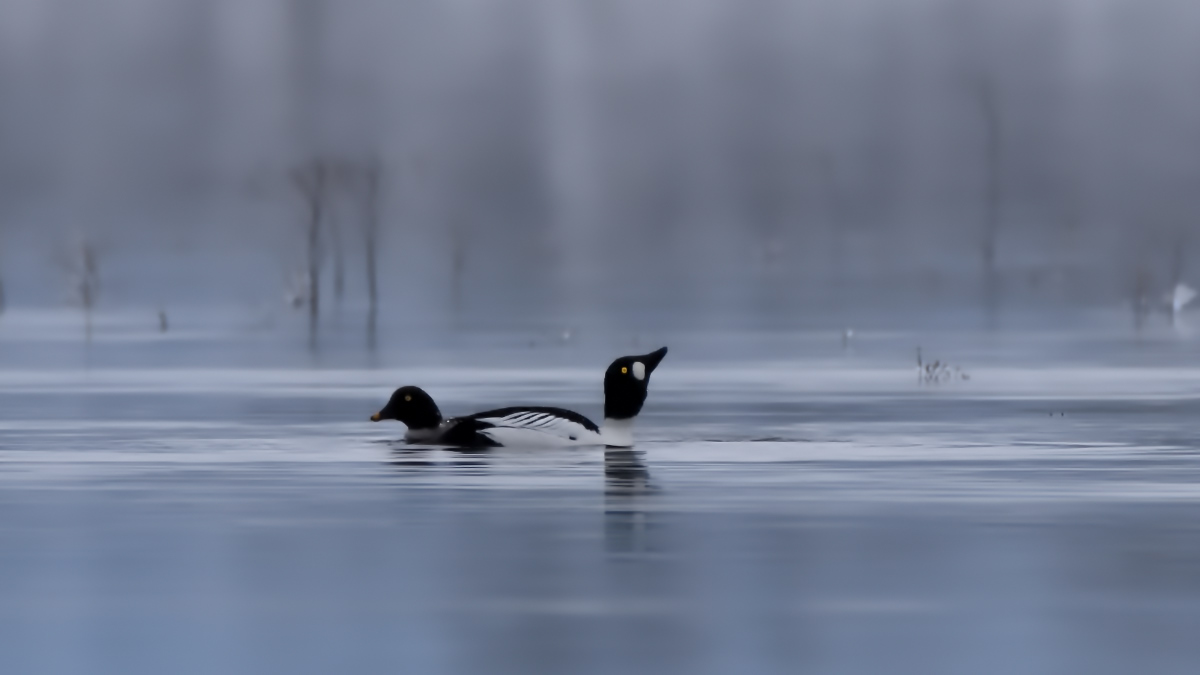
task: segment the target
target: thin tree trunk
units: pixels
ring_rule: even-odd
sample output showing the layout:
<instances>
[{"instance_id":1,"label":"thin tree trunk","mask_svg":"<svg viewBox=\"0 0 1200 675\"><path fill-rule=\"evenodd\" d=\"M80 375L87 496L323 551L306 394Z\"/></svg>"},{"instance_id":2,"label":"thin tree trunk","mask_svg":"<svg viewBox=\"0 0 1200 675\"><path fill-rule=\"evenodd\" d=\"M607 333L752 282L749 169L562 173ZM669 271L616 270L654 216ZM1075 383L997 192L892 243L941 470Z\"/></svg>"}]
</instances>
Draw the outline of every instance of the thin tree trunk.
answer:
<instances>
[{"instance_id":1,"label":"thin tree trunk","mask_svg":"<svg viewBox=\"0 0 1200 675\"><path fill-rule=\"evenodd\" d=\"M452 303L453 309L456 314L461 312L462 306L467 253L466 246L466 234L461 223L456 221L452 226L452 271Z\"/></svg>"},{"instance_id":2,"label":"thin tree trunk","mask_svg":"<svg viewBox=\"0 0 1200 675\"><path fill-rule=\"evenodd\" d=\"M1172 254L1172 259L1170 283L1170 289L1172 292L1177 285L1183 281L1185 265L1185 257L1187 241L1186 235L1182 230L1176 233Z\"/></svg>"},{"instance_id":3,"label":"thin tree trunk","mask_svg":"<svg viewBox=\"0 0 1200 675\"><path fill-rule=\"evenodd\" d=\"M310 203L310 221L308 226L307 247L307 259L309 283L309 307L311 319L315 322L319 314L320 276L320 259L319 261L321 208L320 199L312 199Z\"/></svg>"},{"instance_id":4,"label":"thin tree trunk","mask_svg":"<svg viewBox=\"0 0 1200 675\"><path fill-rule=\"evenodd\" d=\"M1168 291L1168 302L1172 305L1169 314L1171 326L1174 326L1177 318L1175 310L1174 299L1176 289L1183 280L1185 261L1186 236L1184 232L1180 231L1176 233L1172 255L1172 261Z\"/></svg>"},{"instance_id":5,"label":"thin tree trunk","mask_svg":"<svg viewBox=\"0 0 1200 675\"><path fill-rule=\"evenodd\" d=\"M377 253L379 224L378 203L379 176L377 167L372 166L368 170L366 188L365 223L365 249L367 284L369 305L370 311L375 311L378 306L377 267Z\"/></svg>"},{"instance_id":6,"label":"thin tree trunk","mask_svg":"<svg viewBox=\"0 0 1200 675\"><path fill-rule=\"evenodd\" d=\"M841 293L846 285L845 225L836 177L836 172L833 159L829 152L823 150L818 153L817 163L826 197L830 232L831 248L832 279L835 292L835 300L840 308Z\"/></svg>"},{"instance_id":7,"label":"thin tree trunk","mask_svg":"<svg viewBox=\"0 0 1200 675\"><path fill-rule=\"evenodd\" d=\"M90 342L92 335L92 310L95 302L96 288L98 284L98 265L95 251L92 245L86 240L82 243L81 254L82 279L80 291L81 300L85 316L85 339Z\"/></svg>"},{"instance_id":8,"label":"thin tree trunk","mask_svg":"<svg viewBox=\"0 0 1200 675\"><path fill-rule=\"evenodd\" d=\"M1135 330L1141 331L1150 310L1151 276L1143 263L1139 262L1135 269L1132 290L1132 297L1133 315Z\"/></svg>"},{"instance_id":9,"label":"thin tree trunk","mask_svg":"<svg viewBox=\"0 0 1200 675\"><path fill-rule=\"evenodd\" d=\"M367 334L368 348L374 350L376 346L376 337L378 306L378 294L376 276L376 262L377 258L376 247L376 239L374 230L370 230L366 243L366 269L368 288L368 299Z\"/></svg>"},{"instance_id":10,"label":"thin tree trunk","mask_svg":"<svg viewBox=\"0 0 1200 675\"><path fill-rule=\"evenodd\" d=\"M985 163L986 179L984 200L985 218L981 242L981 254L984 279L984 301L989 323L993 321L998 302L998 285L996 275L996 253L998 233L1000 222L1001 192L1000 176L1001 126L994 86L988 78L980 84L980 102L985 128Z\"/></svg>"},{"instance_id":11,"label":"thin tree trunk","mask_svg":"<svg viewBox=\"0 0 1200 675\"><path fill-rule=\"evenodd\" d=\"M334 275L333 288L335 300L340 304L344 293L344 260L341 231L341 224L337 217L337 212L334 204L330 204L328 208L327 219L333 252Z\"/></svg>"},{"instance_id":12,"label":"thin tree trunk","mask_svg":"<svg viewBox=\"0 0 1200 675\"><path fill-rule=\"evenodd\" d=\"M309 208L309 220L306 227L308 280L309 288L308 299L310 323L310 345L315 347L320 305L321 226L325 208L327 173L325 162L314 160L309 165L295 169L292 173L292 181L306 201Z\"/></svg>"},{"instance_id":13,"label":"thin tree trunk","mask_svg":"<svg viewBox=\"0 0 1200 675\"><path fill-rule=\"evenodd\" d=\"M365 266L368 300L367 334L368 348L372 350L376 347L376 337L378 305L377 261L379 229L379 207L378 203L379 193L380 168L377 162L372 162L366 167L365 174L364 237L364 246Z\"/></svg>"}]
</instances>

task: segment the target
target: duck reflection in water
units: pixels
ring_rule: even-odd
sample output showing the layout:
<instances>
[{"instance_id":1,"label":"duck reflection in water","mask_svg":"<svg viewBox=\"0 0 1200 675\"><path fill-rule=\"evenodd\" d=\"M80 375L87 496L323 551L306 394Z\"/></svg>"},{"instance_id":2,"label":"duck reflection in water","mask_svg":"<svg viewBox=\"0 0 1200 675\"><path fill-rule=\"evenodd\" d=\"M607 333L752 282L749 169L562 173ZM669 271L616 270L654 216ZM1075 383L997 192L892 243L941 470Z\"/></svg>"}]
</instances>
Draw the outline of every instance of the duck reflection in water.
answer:
<instances>
[{"instance_id":1,"label":"duck reflection in water","mask_svg":"<svg viewBox=\"0 0 1200 675\"><path fill-rule=\"evenodd\" d=\"M604 462L605 472L605 537L606 547L610 553L629 554L646 552L649 548L649 537L652 526L646 508L646 502L656 491L650 482L650 476L644 461L644 453L636 450L620 449L610 449L605 452Z\"/></svg>"},{"instance_id":2,"label":"duck reflection in water","mask_svg":"<svg viewBox=\"0 0 1200 675\"><path fill-rule=\"evenodd\" d=\"M401 441L384 441L390 451L390 459L385 463L401 472L408 473L443 468L449 469L459 473L471 475L484 475L488 473L490 448L475 448L429 447L413 446Z\"/></svg>"}]
</instances>

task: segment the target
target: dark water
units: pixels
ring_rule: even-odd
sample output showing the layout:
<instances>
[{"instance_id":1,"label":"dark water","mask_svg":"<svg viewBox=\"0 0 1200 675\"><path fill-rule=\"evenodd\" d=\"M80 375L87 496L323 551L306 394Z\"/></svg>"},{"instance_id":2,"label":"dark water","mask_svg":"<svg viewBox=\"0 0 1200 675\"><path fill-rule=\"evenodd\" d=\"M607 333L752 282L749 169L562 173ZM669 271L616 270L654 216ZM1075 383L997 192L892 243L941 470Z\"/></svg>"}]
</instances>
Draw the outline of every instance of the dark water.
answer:
<instances>
[{"instance_id":1,"label":"dark water","mask_svg":"<svg viewBox=\"0 0 1200 675\"><path fill-rule=\"evenodd\" d=\"M213 335L99 337L88 353L53 326L15 323L0 335L0 672L174 673L353 672L488 673L574 672L587 673L1194 673L1200 660L1200 370L1189 338L1100 339L1093 333L941 338L940 350L962 361L971 379L918 386L910 335L861 335L848 351L831 335L669 336L672 352L656 374L634 451L501 449L467 452L408 447L395 442L402 429L365 422L394 384L422 383L451 414L504 403L556 403L598 416L600 371L623 347L614 340L572 350L505 336L471 337L465 366L453 364L458 345L360 363L334 352L315 362L268 357L267 340ZM251 356L215 363L200 356L224 350Z\"/></svg>"}]
</instances>

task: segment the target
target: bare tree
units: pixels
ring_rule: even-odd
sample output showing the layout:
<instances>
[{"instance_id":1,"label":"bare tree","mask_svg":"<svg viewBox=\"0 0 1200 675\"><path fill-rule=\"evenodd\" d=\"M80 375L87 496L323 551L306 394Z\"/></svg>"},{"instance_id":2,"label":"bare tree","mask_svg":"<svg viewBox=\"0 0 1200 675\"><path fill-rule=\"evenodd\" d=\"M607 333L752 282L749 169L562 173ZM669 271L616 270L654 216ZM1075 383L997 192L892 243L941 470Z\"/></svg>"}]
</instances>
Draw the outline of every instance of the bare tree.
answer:
<instances>
[{"instance_id":1,"label":"bare tree","mask_svg":"<svg viewBox=\"0 0 1200 675\"><path fill-rule=\"evenodd\" d=\"M1169 314L1170 321L1173 326L1177 318L1176 314L1183 306L1175 304L1175 295L1179 286L1183 283L1183 279L1186 259L1187 238L1185 229L1178 228L1172 238L1172 257L1168 290L1170 298L1167 302L1172 305Z\"/></svg>"},{"instance_id":2,"label":"bare tree","mask_svg":"<svg viewBox=\"0 0 1200 675\"><path fill-rule=\"evenodd\" d=\"M6 300L4 284L2 278L0 278L0 314L2 314L6 307ZM3 214L0 212L0 223L2 223L3 218Z\"/></svg>"},{"instance_id":3,"label":"bare tree","mask_svg":"<svg viewBox=\"0 0 1200 675\"><path fill-rule=\"evenodd\" d=\"M460 311L462 306L468 249L469 234L463 216L454 216L450 224L451 251L452 297L453 308L456 313Z\"/></svg>"},{"instance_id":4,"label":"bare tree","mask_svg":"<svg viewBox=\"0 0 1200 675\"><path fill-rule=\"evenodd\" d=\"M815 159L826 203L828 226L830 230L832 278L835 290L839 291L844 287L847 274L846 250L847 223L838 184L835 162L832 153L825 148L818 150Z\"/></svg>"},{"instance_id":5,"label":"bare tree","mask_svg":"<svg viewBox=\"0 0 1200 675\"><path fill-rule=\"evenodd\" d=\"M333 264L333 290L335 301L340 303L344 296L345 280L345 265L342 238L341 223L337 209L336 201L331 200L328 208L327 219L329 237L331 241Z\"/></svg>"},{"instance_id":6,"label":"bare tree","mask_svg":"<svg viewBox=\"0 0 1200 675\"><path fill-rule=\"evenodd\" d=\"M374 347L375 334L378 306L377 258L380 230L379 196L382 169L379 161L373 158L366 163L363 168L364 195L362 219L366 278L368 297L368 336L369 346Z\"/></svg>"},{"instance_id":7,"label":"bare tree","mask_svg":"<svg viewBox=\"0 0 1200 675\"><path fill-rule=\"evenodd\" d=\"M62 251L59 260L59 265L67 276L72 304L76 304L84 312L85 338L90 341L92 334L92 312L95 305L100 285L98 260L100 255L94 242L84 236L79 239L78 243Z\"/></svg>"},{"instance_id":8,"label":"bare tree","mask_svg":"<svg viewBox=\"0 0 1200 675\"><path fill-rule=\"evenodd\" d=\"M981 236L981 259L983 270L984 303L990 321L994 320L998 297L998 287L996 271L996 249L1001 216L1001 157L1002 131L998 100L994 84L990 76L985 75L979 80L978 97L984 128L984 150L983 154L985 173L984 204L984 224Z\"/></svg>"},{"instance_id":9,"label":"bare tree","mask_svg":"<svg viewBox=\"0 0 1200 675\"><path fill-rule=\"evenodd\" d=\"M363 244L368 302L368 345L373 348L378 305L377 260L380 231L379 203L382 168L376 157L361 161L345 160L327 163L327 171L330 187L336 187L357 200ZM334 249L334 292L339 298L344 290L344 255L345 251L341 221L333 217L335 206L332 202L328 208L327 220Z\"/></svg>"},{"instance_id":10,"label":"bare tree","mask_svg":"<svg viewBox=\"0 0 1200 675\"><path fill-rule=\"evenodd\" d=\"M314 333L319 315L320 273L322 254L321 226L327 206L327 197L328 169L324 161L317 159L296 168L291 171L291 180L305 201L308 212L308 218L305 224L306 240L306 253L308 292L308 303L310 318L310 327Z\"/></svg>"},{"instance_id":11,"label":"bare tree","mask_svg":"<svg viewBox=\"0 0 1200 675\"><path fill-rule=\"evenodd\" d=\"M364 189L363 228L365 261L369 306L372 312L378 307L377 254L379 243L380 220L379 213L379 194L382 169L378 161L373 159L364 166Z\"/></svg>"},{"instance_id":12,"label":"bare tree","mask_svg":"<svg viewBox=\"0 0 1200 675\"><path fill-rule=\"evenodd\" d=\"M1135 329L1141 331L1151 310L1152 277L1144 261L1139 261L1136 265L1133 273L1131 289L1133 317Z\"/></svg>"},{"instance_id":13,"label":"bare tree","mask_svg":"<svg viewBox=\"0 0 1200 675\"><path fill-rule=\"evenodd\" d=\"M1187 243L1187 238L1186 231L1182 228L1178 228L1174 234L1171 248L1172 250L1170 278L1170 286L1172 289L1183 281L1185 267Z\"/></svg>"},{"instance_id":14,"label":"bare tree","mask_svg":"<svg viewBox=\"0 0 1200 675\"><path fill-rule=\"evenodd\" d=\"M80 251L80 273L78 281L79 298L85 313L85 324L86 336L90 340L92 332L92 311L95 304L99 286L98 256L94 245L85 239L81 242Z\"/></svg>"}]
</instances>

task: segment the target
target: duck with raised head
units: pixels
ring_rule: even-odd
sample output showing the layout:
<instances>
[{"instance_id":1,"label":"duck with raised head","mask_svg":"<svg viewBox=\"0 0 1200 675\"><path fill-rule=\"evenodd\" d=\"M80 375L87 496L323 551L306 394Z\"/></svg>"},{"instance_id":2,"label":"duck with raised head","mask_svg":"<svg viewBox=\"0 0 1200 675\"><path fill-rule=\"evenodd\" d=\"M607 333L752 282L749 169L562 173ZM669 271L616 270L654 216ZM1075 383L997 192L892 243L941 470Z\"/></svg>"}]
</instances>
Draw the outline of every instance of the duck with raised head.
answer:
<instances>
[{"instance_id":1,"label":"duck with raised head","mask_svg":"<svg viewBox=\"0 0 1200 675\"><path fill-rule=\"evenodd\" d=\"M397 389L383 408L371 417L371 421L396 420L408 426L404 441L415 444L456 446L461 447L554 445L602 445L610 447L633 447L633 420L640 412L646 399L651 375L666 354L667 347L647 354L621 357L611 363L604 375L604 420L600 427L582 414L560 408L536 406L514 406L445 419L431 396L418 386L407 386Z\"/></svg>"}]
</instances>

